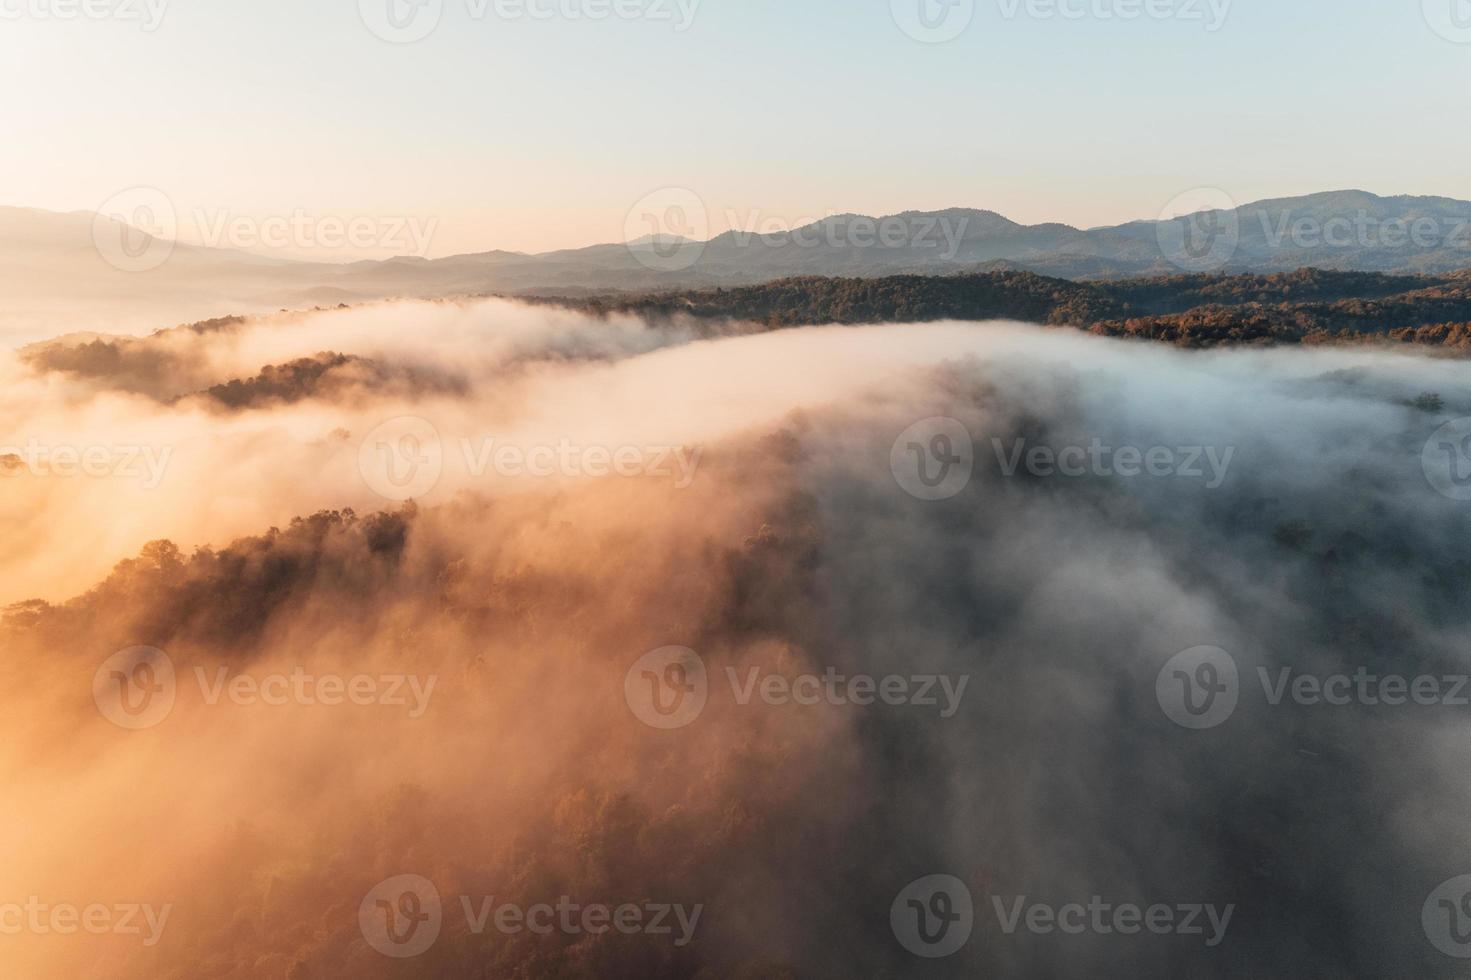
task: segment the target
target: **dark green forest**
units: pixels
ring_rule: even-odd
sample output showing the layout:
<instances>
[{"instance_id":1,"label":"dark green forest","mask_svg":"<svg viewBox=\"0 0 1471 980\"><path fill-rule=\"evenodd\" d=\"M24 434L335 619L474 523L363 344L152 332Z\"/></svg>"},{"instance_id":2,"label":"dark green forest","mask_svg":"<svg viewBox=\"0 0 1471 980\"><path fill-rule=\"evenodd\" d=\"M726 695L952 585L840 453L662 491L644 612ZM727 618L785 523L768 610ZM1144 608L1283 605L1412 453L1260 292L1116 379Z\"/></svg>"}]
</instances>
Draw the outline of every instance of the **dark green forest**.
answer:
<instances>
[{"instance_id":1,"label":"dark green forest","mask_svg":"<svg viewBox=\"0 0 1471 980\"><path fill-rule=\"evenodd\" d=\"M1290 273L1261 275L1183 275L1100 282L1077 282L1014 271L951 276L896 276L876 279L808 277L782 279L756 286L534 300L600 315L633 314L656 320L684 317L712 323L750 321L772 329L802 325L1006 319L1074 327L1105 336L1142 338L1195 349L1225 345L1404 344L1471 352L1471 272L1444 276L1412 276L1305 269Z\"/></svg>"}]
</instances>

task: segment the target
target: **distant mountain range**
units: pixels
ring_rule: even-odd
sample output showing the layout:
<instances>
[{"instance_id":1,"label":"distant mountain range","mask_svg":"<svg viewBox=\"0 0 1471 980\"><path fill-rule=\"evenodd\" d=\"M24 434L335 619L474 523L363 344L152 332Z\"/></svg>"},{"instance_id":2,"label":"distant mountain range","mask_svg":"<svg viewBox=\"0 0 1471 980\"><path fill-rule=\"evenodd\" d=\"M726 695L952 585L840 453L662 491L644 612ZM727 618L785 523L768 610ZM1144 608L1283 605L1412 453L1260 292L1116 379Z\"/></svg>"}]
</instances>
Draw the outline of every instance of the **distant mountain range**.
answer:
<instances>
[{"instance_id":1,"label":"distant mountain range","mask_svg":"<svg viewBox=\"0 0 1471 980\"><path fill-rule=\"evenodd\" d=\"M845 214L773 236L732 230L704 243L664 236L537 254L496 251L434 259L402 258L341 264L289 261L238 251L178 244L158 267L132 273L109 264L94 245L96 215L0 207L0 339L12 343L68 331L129 332L220 315L357 302L396 296L431 297L493 293L570 296L756 284L788 276L875 277L903 274L944 275L1017 270L1076 280L1104 280L1186 272L1271 273L1307 267L1353 271L1442 274L1471 267L1471 202L1435 197L1382 197L1359 191L1344 191L1253 203L1239 208L1084 230L1061 224L1021 225L991 211L959 209L872 217ZM101 237L126 232L135 250L155 244L147 235L103 220Z\"/></svg>"}]
</instances>

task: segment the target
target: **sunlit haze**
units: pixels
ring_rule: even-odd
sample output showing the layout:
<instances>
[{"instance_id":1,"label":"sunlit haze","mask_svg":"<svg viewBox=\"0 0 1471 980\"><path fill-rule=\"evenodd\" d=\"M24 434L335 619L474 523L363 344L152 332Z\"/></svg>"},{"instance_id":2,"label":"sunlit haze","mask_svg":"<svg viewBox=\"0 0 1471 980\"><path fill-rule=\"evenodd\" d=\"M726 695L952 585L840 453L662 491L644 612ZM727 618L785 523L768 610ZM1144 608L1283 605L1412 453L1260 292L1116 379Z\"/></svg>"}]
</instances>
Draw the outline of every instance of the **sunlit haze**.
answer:
<instances>
[{"instance_id":1,"label":"sunlit haze","mask_svg":"<svg viewBox=\"0 0 1471 980\"><path fill-rule=\"evenodd\" d=\"M1167 18L1074 17L1108 0L1062 0L1033 17L1025 0L980 0L962 33L945 43L921 43L901 30L887 0L623 0L644 15L625 20L594 0L582 17L580 0L443 0L439 26L417 43L390 44L371 33L356 1L202 0L164 4L154 30L145 0L130 0L138 19L62 20L26 12L66 7L68 0L0 0L0 128L10 149L0 155L2 203L58 210L96 210L114 193L137 184L162 188L182 214L412 216L437 222L429 256L499 249L540 251L622 240L629 208L658 187L689 187L708 204L711 234L749 222L796 223L834 213L888 214L915 208L984 207L1025 223L1057 221L1084 227L1155 217L1176 193L1198 186L1222 187L1240 202L1334 188L1471 197L1471 132L1458 124L1471 75L1467 50L1431 29L1417 3L1317 0L1177 0ZM345 259L354 249L312 250L294 243L286 252Z\"/></svg>"}]
</instances>

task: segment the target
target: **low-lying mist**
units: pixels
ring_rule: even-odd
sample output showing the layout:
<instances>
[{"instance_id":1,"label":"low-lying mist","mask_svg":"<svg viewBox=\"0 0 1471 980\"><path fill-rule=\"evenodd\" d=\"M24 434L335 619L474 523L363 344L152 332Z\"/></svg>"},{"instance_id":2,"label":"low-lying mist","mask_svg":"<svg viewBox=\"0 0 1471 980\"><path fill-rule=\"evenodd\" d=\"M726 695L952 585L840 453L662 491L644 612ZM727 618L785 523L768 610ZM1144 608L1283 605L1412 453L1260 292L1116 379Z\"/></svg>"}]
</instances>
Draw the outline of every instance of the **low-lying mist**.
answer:
<instances>
[{"instance_id":1,"label":"low-lying mist","mask_svg":"<svg viewBox=\"0 0 1471 980\"><path fill-rule=\"evenodd\" d=\"M68 340L0 359L0 594L6 707L0 741L0 954L15 977L219 978L1064 976L1452 976L1421 915L1440 883L1471 871L1471 782L1460 757L1471 726L1456 699L1311 701L1292 687L1301 674L1451 679L1471 672L1471 491L1463 486L1471 381L1459 362L1373 352L1250 350L1192 353L1016 324L938 324L778 331L594 319L548 307L410 302L214 322L140 338ZM1231 908L1201 932L1042 927L1012 909L1094 903ZM147 907L139 932L32 924L32 903ZM561 914L545 933L494 909L559 904L641 909L639 928ZM906 888L932 874L955 878L971 906L904 900ZM910 909L935 915L961 943L940 952Z\"/></svg>"}]
</instances>

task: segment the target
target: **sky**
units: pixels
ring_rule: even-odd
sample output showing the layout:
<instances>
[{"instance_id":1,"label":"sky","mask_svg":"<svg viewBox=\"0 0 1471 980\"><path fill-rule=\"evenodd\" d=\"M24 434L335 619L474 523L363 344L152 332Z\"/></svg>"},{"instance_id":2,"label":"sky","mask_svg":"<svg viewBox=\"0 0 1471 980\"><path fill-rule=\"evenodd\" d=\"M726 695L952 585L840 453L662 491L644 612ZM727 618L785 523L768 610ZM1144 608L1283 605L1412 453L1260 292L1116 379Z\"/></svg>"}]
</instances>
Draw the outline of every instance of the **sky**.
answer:
<instances>
[{"instance_id":1,"label":"sky","mask_svg":"<svg viewBox=\"0 0 1471 980\"><path fill-rule=\"evenodd\" d=\"M0 134L0 204L93 212L142 186L170 203L175 234L187 241L331 259L410 253L437 256L494 249L539 251L633 238L641 208L693 201L688 231L712 235L730 227L770 230L837 213L978 206L1024 222L1060 221L1086 227L1158 216L1182 191L1218 187L1238 202L1339 188L1471 198L1471 130L1463 124L1471 65L1471 0L580 0L0 0ZM364 232L345 242L320 223L330 218Z\"/></svg>"}]
</instances>

